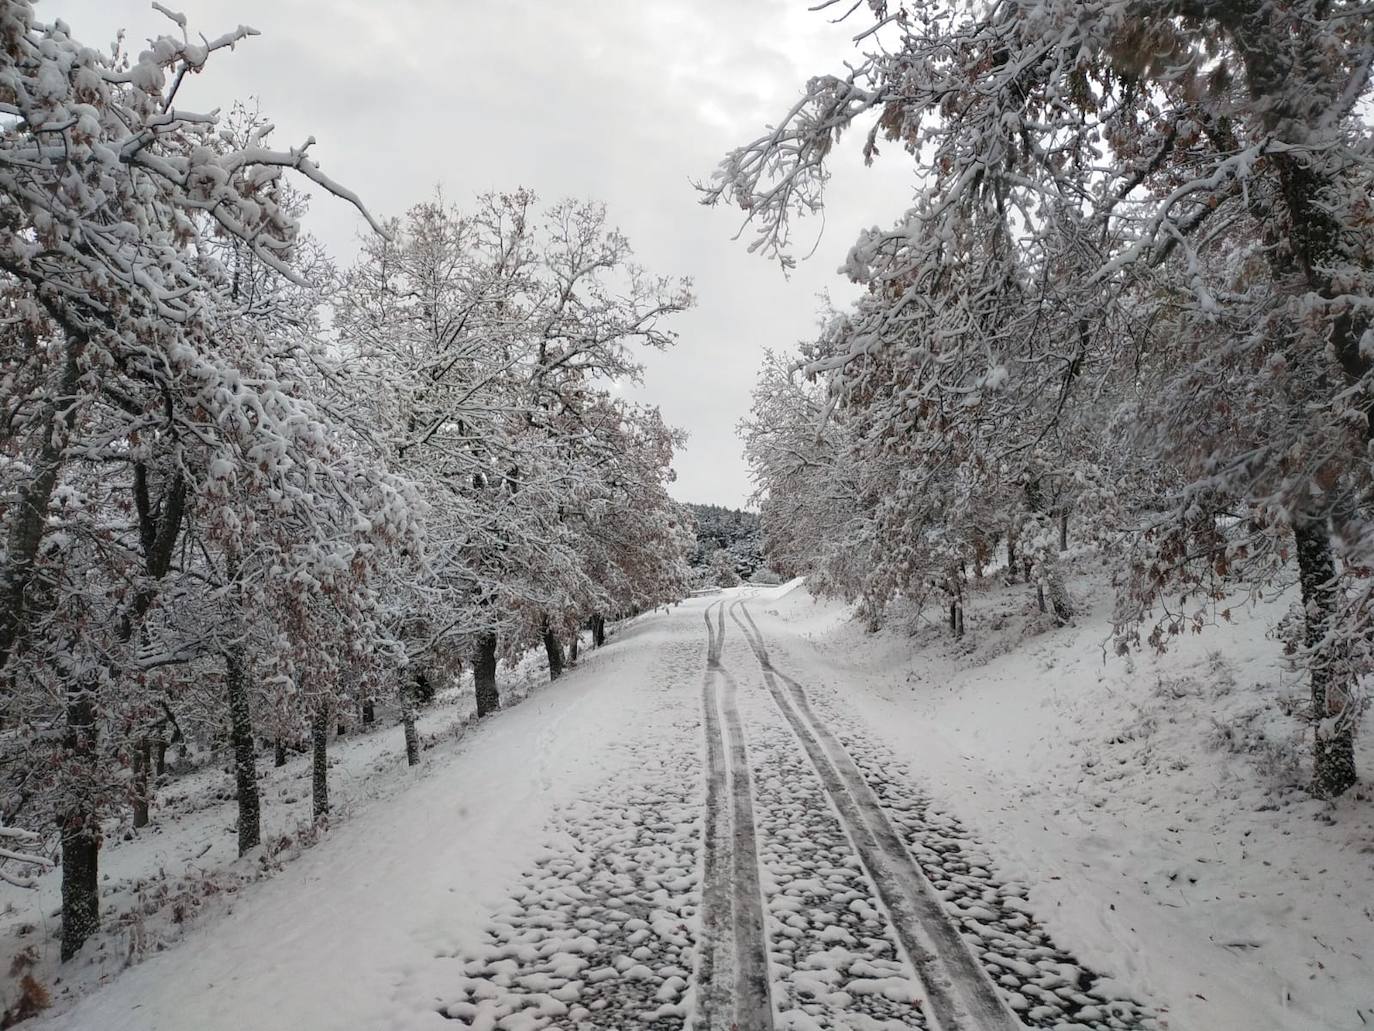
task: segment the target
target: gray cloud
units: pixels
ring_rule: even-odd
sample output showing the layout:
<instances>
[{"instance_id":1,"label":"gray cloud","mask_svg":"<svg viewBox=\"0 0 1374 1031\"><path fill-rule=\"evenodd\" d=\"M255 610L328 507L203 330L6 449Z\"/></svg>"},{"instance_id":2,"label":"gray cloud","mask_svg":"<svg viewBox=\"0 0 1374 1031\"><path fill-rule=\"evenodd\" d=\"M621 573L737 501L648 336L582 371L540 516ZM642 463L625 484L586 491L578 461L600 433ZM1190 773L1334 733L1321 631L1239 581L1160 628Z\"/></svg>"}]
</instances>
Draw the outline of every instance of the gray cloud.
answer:
<instances>
[{"instance_id":1,"label":"gray cloud","mask_svg":"<svg viewBox=\"0 0 1374 1031\"><path fill-rule=\"evenodd\" d=\"M815 255L789 278L731 238L740 226L739 212L701 208L689 180L708 177L719 158L788 109L808 75L837 69L852 52L845 29L807 11L805 0L536 0L503 3L447 0L182 0L191 29L212 37L241 22L263 32L231 54L219 54L178 100L185 107L206 107L255 96L279 128L279 144L316 136L315 155L327 172L359 192L374 212L391 215L432 194L437 185L460 206L478 191L529 186L547 200L569 195L602 199L649 269L694 277L700 306L677 322L680 342L675 352L648 357L645 383L633 395L661 406L668 420L692 435L678 462L677 497L741 505L750 490L733 426L747 411L754 370L764 347L786 348L814 333L818 292L829 290L841 300L853 292L834 272L860 227L890 220L909 195L907 164L896 156L870 170L860 167L855 141L839 149L825 233ZM123 26L136 54L145 38L175 28L141 0L44 0L39 17L65 19L89 45L101 45ZM344 263L350 259L363 223L345 205L326 198L316 201L309 226Z\"/></svg>"}]
</instances>

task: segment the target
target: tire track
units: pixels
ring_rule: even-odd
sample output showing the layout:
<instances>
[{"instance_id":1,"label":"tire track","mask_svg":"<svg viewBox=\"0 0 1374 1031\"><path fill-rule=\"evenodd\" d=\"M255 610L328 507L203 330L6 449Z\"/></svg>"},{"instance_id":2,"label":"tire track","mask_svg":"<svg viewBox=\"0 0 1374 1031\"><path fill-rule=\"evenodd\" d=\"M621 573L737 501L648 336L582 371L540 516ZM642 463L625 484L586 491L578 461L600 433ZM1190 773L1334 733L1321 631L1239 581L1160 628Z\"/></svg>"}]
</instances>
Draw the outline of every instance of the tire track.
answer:
<instances>
[{"instance_id":1,"label":"tire track","mask_svg":"<svg viewBox=\"0 0 1374 1031\"><path fill-rule=\"evenodd\" d=\"M728 987L734 965L731 935L726 932L734 919L727 878L722 869L728 853L729 819L722 801L727 791L727 774L716 694L716 672L718 668L720 647L711 619L711 605L704 614L708 636L707 668L702 686L702 706L706 745L705 778L706 782L702 882L701 944L696 975L699 1006L695 1027L707 1031L718 1026L717 1017L726 1018L732 1009Z\"/></svg>"},{"instance_id":2,"label":"tire track","mask_svg":"<svg viewBox=\"0 0 1374 1031\"><path fill-rule=\"evenodd\" d=\"M702 941L697 976L700 1005L695 1027L705 1030L728 1029L772 1031L773 1015L753 804L753 792L746 744L736 702L736 682L720 662L725 636L725 603L708 605L704 616L708 632L707 666L703 683L702 700L706 738L706 808L703 883ZM713 626L710 611L719 604L717 624Z\"/></svg>"},{"instance_id":3,"label":"tire track","mask_svg":"<svg viewBox=\"0 0 1374 1031\"><path fill-rule=\"evenodd\" d=\"M755 804L777 1027L791 1031L924 1031L930 1027L922 1010L923 987L917 982L871 880L861 866L851 840L797 737L779 714L761 681L741 686L738 704L749 735L755 793Z\"/></svg>"},{"instance_id":4,"label":"tire track","mask_svg":"<svg viewBox=\"0 0 1374 1031\"><path fill-rule=\"evenodd\" d=\"M911 789L909 772L889 751L857 731L838 713L828 719L869 782L958 927L1022 1021L1030 1028L1073 1028L1090 1031L1158 1031L1158 1022L1147 1009L1112 981L1057 945L1031 909L1025 887L995 879L975 839L956 818L941 813ZM826 708L813 696L812 704L822 711Z\"/></svg>"},{"instance_id":5,"label":"tire track","mask_svg":"<svg viewBox=\"0 0 1374 1031\"><path fill-rule=\"evenodd\" d=\"M743 601L732 603L731 614L758 661L770 694L798 737L839 814L891 920L895 932L925 991L929 1019L941 1031L1020 1031L1024 1027L1003 1001L988 975L971 952L853 760L827 726L814 715L801 685L773 668L762 635Z\"/></svg>"}]
</instances>

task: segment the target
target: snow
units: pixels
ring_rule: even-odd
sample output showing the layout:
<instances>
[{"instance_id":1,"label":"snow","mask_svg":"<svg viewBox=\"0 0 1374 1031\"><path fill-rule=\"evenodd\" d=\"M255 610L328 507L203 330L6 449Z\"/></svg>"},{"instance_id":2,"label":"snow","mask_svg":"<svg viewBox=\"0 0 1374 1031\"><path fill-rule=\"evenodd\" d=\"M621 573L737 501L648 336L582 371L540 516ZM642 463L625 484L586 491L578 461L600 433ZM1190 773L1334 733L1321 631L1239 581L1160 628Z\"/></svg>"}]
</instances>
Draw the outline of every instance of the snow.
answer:
<instances>
[{"instance_id":1,"label":"snow","mask_svg":"<svg viewBox=\"0 0 1374 1031\"><path fill-rule=\"evenodd\" d=\"M1300 690L1265 631L1290 600L1280 596L1155 658L1104 658L1107 612L1089 607L1075 625L1056 630L1036 613L1030 587L986 582L968 597L968 637L956 644L938 622L867 635L843 605L815 602L800 583L739 588L635 619L553 685L461 734L447 731L466 708L428 715L427 734L440 737L417 771L352 777L400 758L399 729L345 738L334 747L343 811L316 844L196 918L178 943L120 973L108 961L63 975L87 993L32 1025L69 1031L420 1029L591 1027L681 1027L697 1013L703 792L700 711L706 605L746 598L778 670L802 683L816 712L842 741L1009 1007L1038 1025L1198 1028L1355 1029L1374 1017L1374 917L1366 891L1374 861L1374 813L1366 794L1320 804L1296 788L1286 699ZM749 747L773 1004L780 1029L926 1027L921 995L879 899L804 751L775 710L746 644L731 625L720 660L738 682L738 709ZM227 804L180 813L168 829L108 846L105 867L115 883L200 864L209 884L235 867ZM302 814L279 801L292 782L267 771L267 827L278 834ZM35 894L8 890L15 922L52 909L54 876ZM1088 555L1071 587L1079 598L1106 596Z\"/></svg>"},{"instance_id":2,"label":"snow","mask_svg":"<svg viewBox=\"0 0 1374 1031\"><path fill-rule=\"evenodd\" d=\"M1362 1028L1374 1020L1374 912L1367 889L1374 871L1374 809L1366 787L1330 806L1299 789L1309 759L1289 741L1299 725L1285 710L1304 688L1283 663L1280 644L1265 634L1293 601L1285 594L1252 609L1233 605L1234 622L1178 641L1165 656L1119 659L1109 653L1109 612L1101 603L1064 630L1039 627L1029 587L986 587L969 601L971 646L955 646L937 620L910 637L902 627L866 636L841 604L815 602L802 589L756 605L761 626L789 645L773 656L781 667L808 669L911 768L916 782L976 834L1001 874L1029 885L1029 905L1059 941L1168 1014L1169 1026L1310 1029ZM1074 585L1079 597L1110 598L1110 588L1089 572ZM1366 747L1360 776L1368 786L1374 774Z\"/></svg>"},{"instance_id":3,"label":"snow","mask_svg":"<svg viewBox=\"0 0 1374 1031\"><path fill-rule=\"evenodd\" d=\"M347 817L273 877L244 888L222 914L191 930L178 945L131 968L69 1010L61 1005L33 1026L78 1031L181 1031L190 1019L198 1031L239 1031L246 1026L264 1029L454 1028L436 1012L436 1001L453 992L452 956L478 945L481 926L520 870L533 862L541 848L543 827L552 815L616 769L615 743L636 738L655 717L654 698L638 690L654 660L652 626L637 627L588 656L552 690L539 690L523 703L495 715L449 748L429 750L417 772L383 797L356 798ZM206 868L226 865L234 845L224 810L195 822L177 818L154 851L110 848L103 861L113 880L187 862L186 853L199 838L212 835L217 844L200 862ZM8 894L23 920L54 906L55 876L43 896ZM405 770L399 727L375 736L389 761ZM374 749L358 748L344 759L356 768L376 760ZM334 768L330 778L347 791L346 769ZM272 815L270 779L265 817Z\"/></svg>"}]
</instances>

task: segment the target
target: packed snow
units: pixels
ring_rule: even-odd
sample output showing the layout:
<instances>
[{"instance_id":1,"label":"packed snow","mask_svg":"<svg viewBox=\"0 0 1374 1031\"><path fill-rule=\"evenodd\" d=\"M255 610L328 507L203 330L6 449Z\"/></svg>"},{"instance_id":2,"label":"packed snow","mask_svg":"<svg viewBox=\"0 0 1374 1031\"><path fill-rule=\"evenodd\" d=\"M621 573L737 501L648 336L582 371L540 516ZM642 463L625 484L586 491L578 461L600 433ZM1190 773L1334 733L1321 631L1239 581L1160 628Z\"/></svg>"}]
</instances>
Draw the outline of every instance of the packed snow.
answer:
<instances>
[{"instance_id":1,"label":"packed snow","mask_svg":"<svg viewBox=\"0 0 1374 1031\"><path fill-rule=\"evenodd\" d=\"M1102 657L1100 621L1056 629L1043 623L1025 586L992 586L970 602L972 643L956 644L931 627L866 634L845 606L816 601L796 583L726 592L750 606L776 666L804 684L813 707L848 749L980 962L1025 1026L1103 1028L1265 1027L1299 1029L1360 1027L1374 1004L1366 995L1374 922L1360 888L1371 872L1372 807L1362 795L1331 803L1310 801L1264 747L1240 747L1202 715L1240 678L1265 678L1276 698L1282 692L1283 662L1262 631L1263 610L1154 663ZM327 832L277 852L234 860L224 802L187 777L164 819L111 845L106 893L112 907L142 901L147 917L120 921L63 979L46 1026L95 1031L201 1028L684 1027L697 1012L705 793L700 680L706 666L705 597L631 620L562 679L474 726L451 698L423 721L431 746L415 772L400 764L396 729L360 734L337 758L340 785L351 767L391 764L395 779L350 799ZM866 871L796 738L773 706L743 638L730 625L719 662L733 677L750 761L775 1026L800 1029L928 1027L922 992ZM9 891L8 934L50 953L55 876L46 874L39 894ZM287 768L264 788L273 838L298 824L302 772ZM1236 733L1282 733L1285 716L1256 714L1254 698L1230 710Z\"/></svg>"}]
</instances>

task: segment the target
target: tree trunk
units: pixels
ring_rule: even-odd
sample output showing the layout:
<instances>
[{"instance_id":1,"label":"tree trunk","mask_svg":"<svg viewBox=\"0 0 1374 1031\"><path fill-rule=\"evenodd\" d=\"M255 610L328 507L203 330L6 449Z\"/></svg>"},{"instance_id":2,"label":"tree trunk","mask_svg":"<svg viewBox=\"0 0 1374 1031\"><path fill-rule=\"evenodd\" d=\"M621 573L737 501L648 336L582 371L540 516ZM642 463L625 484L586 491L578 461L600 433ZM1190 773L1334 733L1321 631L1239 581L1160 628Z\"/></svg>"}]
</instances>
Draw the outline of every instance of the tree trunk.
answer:
<instances>
[{"instance_id":1,"label":"tree trunk","mask_svg":"<svg viewBox=\"0 0 1374 1031\"><path fill-rule=\"evenodd\" d=\"M571 637L569 644L568 655L568 665L572 666L576 665L579 656L580 632L574 632Z\"/></svg>"},{"instance_id":2,"label":"tree trunk","mask_svg":"<svg viewBox=\"0 0 1374 1031\"><path fill-rule=\"evenodd\" d=\"M274 740L274 767L279 768L285 766L287 759L287 747L284 741L279 737Z\"/></svg>"},{"instance_id":3,"label":"tree trunk","mask_svg":"<svg viewBox=\"0 0 1374 1031\"><path fill-rule=\"evenodd\" d=\"M479 718L496 711L500 705L500 699L496 681L497 651L497 636L493 633L487 633L479 639L473 662L476 699L476 711Z\"/></svg>"},{"instance_id":4,"label":"tree trunk","mask_svg":"<svg viewBox=\"0 0 1374 1031\"><path fill-rule=\"evenodd\" d=\"M414 702L418 705L432 703L436 695L436 690L435 686L426 675L423 670L416 674L412 687ZM461 674L461 662L457 672Z\"/></svg>"},{"instance_id":5,"label":"tree trunk","mask_svg":"<svg viewBox=\"0 0 1374 1031\"><path fill-rule=\"evenodd\" d=\"M550 681L556 680L562 675L564 666L564 657L562 644L557 635L548 625L546 620L543 632L543 639L548 660Z\"/></svg>"},{"instance_id":6,"label":"tree trunk","mask_svg":"<svg viewBox=\"0 0 1374 1031\"><path fill-rule=\"evenodd\" d=\"M1274 283L1286 292L1286 282L1299 276L1314 293L1331 300L1352 289L1337 272L1348 259L1350 230L1331 203L1332 195L1349 190L1345 171L1319 157L1339 131L1318 107L1336 98L1334 79L1330 89L1290 90L1290 80L1310 68L1310 59L1329 45L1317 21L1295 25L1278 7L1258 6L1251 16L1234 22L1231 29L1236 47L1245 64L1249 92L1258 103L1265 134L1294 146L1277 149L1272 158L1288 220L1254 198L1250 202L1269 256ZM1327 521L1309 516L1295 521L1294 533L1305 614L1305 640L1309 652L1312 716L1316 732L1313 791L1322 797L1336 797L1357 781L1354 757L1354 714L1348 709L1355 687L1343 647L1326 640L1341 633L1335 625L1338 591ZM1364 342L1372 320L1367 308L1341 302L1323 332L1343 372L1347 389L1365 383L1374 362ZM1374 441L1374 394L1362 389L1354 394L1366 419L1365 444ZM1323 385L1334 394L1339 388L1332 383Z\"/></svg>"},{"instance_id":7,"label":"tree trunk","mask_svg":"<svg viewBox=\"0 0 1374 1031\"><path fill-rule=\"evenodd\" d=\"M315 710L311 724L312 748L312 787L313 819L318 822L325 818L329 812L328 789L327 744L329 724L329 716L325 706L321 703Z\"/></svg>"},{"instance_id":8,"label":"tree trunk","mask_svg":"<svg viewBox=\"0 0 1374 1031\"><path fill-rule=\"evenodd\" d=\"M166 771L166 757L170 742L160 737L155 744L155 772L157 777L161 777L165 775Z\"/></svg>"},{"instance_id":9,"label":"tree trunk","mask_svg":"<svg viewBox=\"0 0 1374 1031\"><path fill-rule=\"evenodd\" d=\"M239 645L233 645L225 655L231 744L234 756L238 819L238 853L240 857L259 844L261 839L261 811L256 764L256 756L246 671Z\"/></svg>"},{"instance_id":10,"label":"tree trunk","mask_svg":"<svg viewBox=\"0 0 1374 1031\"><path fill-rule=\"evenodd\" d=\"M1016 538L1014 528L1009 527L1007 537L1007 563L1008 577L1011 582L1015 582L1017 574Z\"/></svg>"},{"instance_id":11,"label":"tree trunk","mask_svg":"<svg viewBox=\"0 0 1374 1031\"><path fill-rule=\"evenodd\" d=\"M1294 530L1302 594L1305 610L1305 642L1309 650L1312 718L1316 732L1313 790L1319 797L1337 797L1355 784L1357 779L1354 752L1354 722L1346 708L1352 697L1349 671L1341 661L1339 650L1325 643L1336 610L1337 592L1329 535L1324 521L1309 519L1295 523Z\"/></svg>"},{"instance_id":12,"label":"tree trunk","mask_svg":"<svg viewBox=\"0 0 1374 1031\"><path fill-rule=\"evenodd\" d=\"M1044 584L1037 584L1037 602L1039 611L1043 614L1047 612L1047 608L1044 588Z\"/></svg>"},{"instance_id":13,"label":"tree trunk","mask_svg":"<svg viewBox=\"0 0 1374 1031\"><path fill-rule=\"evenodd\" d=\"M99 818L87 783L91 766L96 762L96 701L94 687L70 685L66 702L66 727L63 741L64 763L76 776L60 818L62 868L62 917L61 960L70 960L99 926L98 856L100 845Z\"/></svg>"},{"instance_id":14,"label":"tree trunk","mask_svg":"<svg viewBox=\"0 0 1374 1031\"><path fill-rule=\"evenodd\" d=\"M1067 508L1060 511L1059 520L1059 551L1062 553L1068 551L1068 530L1069 516Z\"/></svg>"},{"instance_id":15,"label":"tree trunk","mask_svg":"<svg viewBox=\"0 0 1374 1031\"><path fill-rule=\"evenodd\" d=\"M950 626L953 637L958 640L964 636L964 617L962 601L962 577L951 577L949 588L951 593Z\"/></svg>"},{"instance_id":16,"label":"tree trunk","mask_svg":"<svg viewBox=\"0 0 1374 1031\"><path fill-rule=\"evenodd\" d=\"M406 757L408 765L412 767L418 765L420 758L420 752L415 713L415 695L413 687L409 680L403 679L400 694L401 715L404 735Z\"/></svg>"},{"instance_id":17,"label":"tree trunk","mask_svg":"<svg viewBox=\"0 0 1374 1031\"><path fill-rule=\"evenodd\" d=\"M64 962L74 957L85 942L99 927L98 857L100 841L96 831L77 825L75 830L64 826L61 839L62 871L62 931L60 957Z\"/></svg>"},{"instance_id":18,"label":"tree trunk","mask_svg":"<svg viewBox=\"0 0 1374 1031\"><path fill-rule=\"evenodd\" d=\"M136 745L133 758L132 780L133 828L140 828L148 825L150 817L150 768L152 764L152 742L147 738L142 738Z\"/></svg>"},{"instance_id":19,"label":"tree trunk","mask_svg":"<svg viewBox=\"0 0 1374 1031\"><path fill-rule=\"evenodd\" d=\"M369 698L363 702L361 713L362 725L367 726L375 723L375 704L373 700Z\"/></svg>"},{"instance_id":20,"label":"tree trunk","mask_svg":"<svg viewBox=\"0 0 1374 1031\"><path fill-rule=\"evenodd\" d=\"M1073 615L1073 609L1061 577L1056 573L1051 574L1048 580L1050 606L1057 623L1062 626L1068 624Z\"/></svg>"},{"instance_id":21,"label":"tree trunk","mask_svg":"<svg viewBox=\"0 0 1374 1031\"><path fill-rule=\"evenodd\" d=\"M591 628L594 646L599 648L605 645L606 639L605 618L603 614L594 614L591 620Z\"/></svg>"},{"instance_id":22,"label":"tree trunk","mask_svg":"<svg viewBox=\"0 0 1374 1031\"><path fill-rule=\"evenodd\" d=\"M65 360L51 402L38 419L36 439L39 449L29 460L29 475L9 507L10 514L3 561L0 565L0 668L4 667L23 630L28 615L27 606L37 592L29 591L46 525L48 510L65 458L66 436L74 424L79 408L74 399L80 375L79 354L86 343L85 339L69 333L65 346Z\"/></svg>"}]
</instances>

